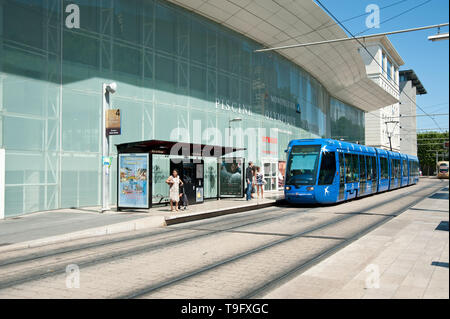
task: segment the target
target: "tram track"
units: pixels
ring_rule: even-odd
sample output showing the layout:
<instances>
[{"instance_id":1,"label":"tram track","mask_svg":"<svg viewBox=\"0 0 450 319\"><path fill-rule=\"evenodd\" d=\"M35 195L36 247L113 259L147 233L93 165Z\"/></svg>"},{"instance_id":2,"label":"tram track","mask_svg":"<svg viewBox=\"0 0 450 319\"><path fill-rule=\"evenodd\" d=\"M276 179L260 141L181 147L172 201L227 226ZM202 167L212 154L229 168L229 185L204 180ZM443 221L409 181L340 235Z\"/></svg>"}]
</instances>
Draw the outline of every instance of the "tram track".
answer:
<instances>
[{"instance_id":1,"label":"tram track","mask_svg":"<svg viewBox=\"0 0 450 319\"><path fill-rule=\"evenodd\" d=\"M425 198L431 196L436 193L441 191L440 187L424 197L420 197L418 198L406 207L403 207L388 215L384 215L383 219L361 230L349 238L344 239L342 242L332 247L325 250L313 258L294 267L290 270L284 273L261 286L257 287L245 294L238 297L241 299L248 299L261 297L269 291L281 285L290 279L304 272L321 261L354 242L360 238L386 223L415 206Z\"/></svg>"},{"instance_id":2,"label":"tram track","mask_svg":"<svg viewBox=\"0 0 450 319\"><path fill-rule=\"evenodd\" d=\"M64 273L68 262L77 264L80 267L86 267L108 262L117 259L154 251L210 236L238 228L282 219L308 212L310 210L294 211L282 216L275 216L254 221L254 217L249 219L252 221L243 224L239 222L237 225L223 229L213 230L204 230L192 229L185 227L179 227L170 231L171 233L177 230L192 230L196 234L178 239L143 245L138 247L131 247L127 246L122 248L120 252L107 253L102 256L97 255L100 252L93 252L84 260L74 259L69 256L68 260L59 260L52 264L48 264L37 269L17 275L17 274L7 279L0 279L0 290L16 285L31 281L37 280ZM51 254L47 254L38 259L53 257L87 249L79 247L75 250L63 251ZM119 243L122 243L122 240L112 243L103 243L99 245L92 245L97 248ZM14 263L5 264L1 265L0 270L7 265L10 266L22 263L26 260L21 260ZM227 219L226 224L236 223L241 221L230 222ZM149 239L145 236L140 236L139 239ZM215 224L213 221L207 224ZM198 234L199 230L204 233ZM31 261L27 257L26 261ZM135 237L127 240L133 240ZM0 278L4 275L0 274Z\"/></svg>"},{"instance_id":3,"label":"tram track","mask_svg":"<svg viewBox=\"0 0 450 319\"><path fill-rule=\"evenodd\" d=\"M195 270L156 284L145 287L117 297L123 299L136 298L140 298L166 288L171 287L206 273L211 272L228 265L288 242L303 237L321 237L319 236L308 236L319 230L322 230L362 215L351 213L347 213L342 217L331 220L309 229L298 232L261 246L209 265L199 268ZM299 271L303 271L359 238L405 211L427 197L440 190L438 187L429 193L428 192L412 202L402 206L391 214L369 214L381 218L381 220L373 223L369 226L357 231L355 234L347 238L337 237L327 237L340 242L322 251L308 260L303 261L292 269L279 275L274 279L240 296L234 296L234 298L241 298L245 299L253 297L260 294L273 286L294 275L298 274ZM386 203L371 205L365 211L386 205ZM424 191L424 188L408 193L410 195ZM404 196L396 196L397 199Z\"/></svg>"},{"instance_id":4,"label":"tram track","mask_svg":"<svg viewBox=\"0 0 450 319\"><path fill-rule=\"evenodd\" d=\"M25 257L7 258L0 260L0 270L6 266L23 263L30 261L35 261L41 259L53 257L93 248L99 248L131 241L146 239L150 239L162 235L171 235L176 232L185 230L202 231L208 231L209 233L183 238L181 242L196 239L205 236L213 235L220 232L232 231L233 229L276 220L282 220L298 214L307 212L323 206L300 210L295 210L294 212L283 215L277 215L267 218L262 218L255 221L254 216L263 217L262 215L280 211L280 208L265 208L263 212L260 211L235 217L231 220L227 219L223 221L214 220L205 222L201 221L201 227L183 226L177 226L170 228L165 231L147 233L143 234L128 236L116 239L108 239L97 241L93 243L82 244L74 246L59 248L38 254L27 254ZM212 230L205 227L212 225L217 227L217 223L219 227L221 227L232 224L233 226L224 229ZM180 243L179 239L160 244L163 246L165 244L170 245ZM191 223L199 223L199 221L195 221ZM239 224L240 222L244 222L244 224ZM0 289L1 287L1 279L0 281ZM400 195L395 198L400 198ZM251 221L246 223L246 221Z\"/></svg>"},{"instance_id":5,"label":"tram track","mask_svg":"<svg viewBox=\"0 0 450 319\"><path fill-rule=\"evenodd\" d=\"M63 254L71 253L87 249L100 247L142 239L149 239L161 235L165 235L175 233L184 230L190 230L189 227L168 228L159 231L122 237L118 238L96 240L91 243L79 244L68 247L47 250L42 253L28 253L30 248L7 252L7 254L21 253L22 252L26 253L26 256L10 257L0 259L0 269L5 266L27 262L50 257L54 257ZM226 223L233 223L241 221L243 218L243 221L250 220L254 221L253 215L258 215L270 213L279 210L275 208L272 208L267 211L249 214L242 216L238 216L231 221L227 220ZM217 221L210 221L205 223L206 225L219 223ZM39 249L46 248L46 246L43 246Z\"/></svg>"},{"instance_id":6,"label":"tram track","mask_svg":"<svg viewBox=\"0 0 450 319\"><path fill-rule=\"evenodd\" d=\"M94 253L85 258L73 259L69 255L67 260L60 260L31 271L12 276L0 281L0 290L25 283L50 277L65 273L66 262L75 263L83 268L113 261L118 259L163 249L221 233L253 233L248 231L241 231L237 229L256 225L269 224L274 221L280 221L310 212L317 208L304 209L300 211L296 208L293 212L282 214L275 214L271 216L266 216L280 211L280 208L273 208L263 212L259 211L249 214L234 217L230 216L216 220L191 222L187 225L173 227L165 232L137 235L139 239L151 238L153 236L172 234L178 230L183 231L203 232L192 236L181 234L181 238L172 240L162 241L136 247L122 247L121 251L109 252L100 257ZM149 288L151 293L204 273L253 255L296 238L327 238L323 236L314 236L314 232L362 214L363 212L333 212L332 214L347 214L327 221L320 224L293 234L266 233L268 235L281 236L284 237L268 244L249 250L228 258L180 275L157 284L159 287L155 289L155 285L136 290L129 289L130 293L125 292L118 297L124 298L131 297L136 298L147 295ZM105 247L122 242L132 242L137 236L129 236L125 238L119 238L116 242L104 241L100 243L84 244L99 247ZM431 186L411 191L406 195L410 196L418 195L417 202L430 195L419 195ZM364 213L388 204L389 203L375 203L364 208ZM343 242L347 242L349 239L329 235L327 239ZM42 256L41 259L72 252L74 248L73 246L71 251L60 251L53 255ZM391 202L403 198L406 194L404 192L388 199ZM271 283L275 284L283 280L285 274L280 274L278 281ZM330 248L329 252L325 251L317 256L330 254L334 251ZM390 214L383 219L391 219L398 214ZM80 251L87 248L80 246L74 247ZM296 273L301 270L291 270L285 273ZM17 264L24 263L26 260L17 260ZM248 292L245 296L260 294ZM8 265L5 264L0 265L0 270ZM374 214L369 215L383 216L383 214ZM205 226L213 227L217 229L209 229ZM262 233L254 232L255 236ZM10 262L9 267L15 264ZM434 193L443 187L439 187ZM340 247L336 245L336 251ZM376 228L380 225L374 224ZM363 229L360 236L363 236ZM295 269L301 266L296 265ZM265 289L260 287L261 291ZM412 202L409 206L414 205ZM336 206L328 206L331 208Z\"/></svg>"}]
</instances>

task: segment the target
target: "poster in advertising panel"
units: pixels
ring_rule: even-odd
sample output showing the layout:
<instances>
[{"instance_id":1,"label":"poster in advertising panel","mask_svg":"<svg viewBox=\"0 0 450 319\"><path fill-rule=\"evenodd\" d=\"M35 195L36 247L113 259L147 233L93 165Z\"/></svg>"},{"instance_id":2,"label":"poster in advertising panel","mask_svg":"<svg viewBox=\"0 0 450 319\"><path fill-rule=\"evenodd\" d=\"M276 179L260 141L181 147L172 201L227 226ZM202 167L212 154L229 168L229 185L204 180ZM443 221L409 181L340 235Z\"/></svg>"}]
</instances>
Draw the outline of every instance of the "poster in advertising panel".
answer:
<instances>
[{"instance_id":1,"label":"poster in advertising panel","mask_svg":"<svg viewBox=\"0 0 450 319\"><path fill-rule=\"evenodd\" d=\"M243 159L239 158L222 158L219 168L220 188L220 197L243 197Z\"/></svg>"},{"instance_id":2,"label":"poster in advertising panel","mask_svg":"<svg viewBox=\"0 0 450 319\"><path fill-rule=\"evenodd\" d=\"M119 154L119 169L118 206L125 208L149 208L149 154Z\"/></svg>"}]
</instances>

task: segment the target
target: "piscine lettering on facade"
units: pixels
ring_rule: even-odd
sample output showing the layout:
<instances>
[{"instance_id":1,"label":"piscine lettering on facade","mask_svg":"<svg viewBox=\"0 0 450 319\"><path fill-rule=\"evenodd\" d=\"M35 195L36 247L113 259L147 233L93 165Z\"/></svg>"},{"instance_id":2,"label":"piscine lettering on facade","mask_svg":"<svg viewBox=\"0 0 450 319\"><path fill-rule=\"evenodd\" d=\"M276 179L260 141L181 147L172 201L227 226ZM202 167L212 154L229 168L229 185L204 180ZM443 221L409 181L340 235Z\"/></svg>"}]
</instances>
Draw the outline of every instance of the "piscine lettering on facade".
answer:
<instances>
[{"instance_id":1,"label":"piscine lettering on facade","mask_svg":"<svg viewBox=\"0 0 450 319\"><path fill-rule=\"evenodd\" d=\"M228 100L220 98L216 98L216 103L215 105L216 109L220 109L226 111L240 114L249 115L249 116L253 115L253 114L250 108L245 106L244 104L233 102L231 102Z\"/></svg>"},{"instance_id":2,"label":"piscine lettering on facade","mask_svg":"<svg viewBox=\"0 0 450 319\"><path fill-rule=\"evenodd\" d=\"M254 115L251 108L241 103L233 102L229 100L221 98L216 98L215 107L216 109L220 109L224 111L240 114L251 116ZM295 125L295 119L291 116L273 111L265 111L263 116L267 119L280 121L286 124ZM281 102L285 106L289 108L295 108L295 104L286 100L275 97L272 98L276 98L276 101Z\"/></svg>"}]
</instances>

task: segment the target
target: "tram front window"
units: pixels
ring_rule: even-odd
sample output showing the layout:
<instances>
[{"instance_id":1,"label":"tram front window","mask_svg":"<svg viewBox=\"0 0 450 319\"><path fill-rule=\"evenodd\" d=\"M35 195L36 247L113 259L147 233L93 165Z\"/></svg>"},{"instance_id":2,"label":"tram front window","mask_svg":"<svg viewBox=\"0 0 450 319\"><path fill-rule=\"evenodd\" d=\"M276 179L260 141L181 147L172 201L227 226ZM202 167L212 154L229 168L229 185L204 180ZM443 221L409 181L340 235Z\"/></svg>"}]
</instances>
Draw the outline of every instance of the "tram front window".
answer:
<instances>
[{"instance_id":1,"label":"tram front window","mask_svg":"<svg viewBox=\"0 0 450 319\"><path fill-rule=\"evenodd\" d=\"M292 150L288 161L287 172L286 185L314 185L316 179L319 154L321 149L320 145L296 145L292 147Z\"/></svg>"}]
</instances>

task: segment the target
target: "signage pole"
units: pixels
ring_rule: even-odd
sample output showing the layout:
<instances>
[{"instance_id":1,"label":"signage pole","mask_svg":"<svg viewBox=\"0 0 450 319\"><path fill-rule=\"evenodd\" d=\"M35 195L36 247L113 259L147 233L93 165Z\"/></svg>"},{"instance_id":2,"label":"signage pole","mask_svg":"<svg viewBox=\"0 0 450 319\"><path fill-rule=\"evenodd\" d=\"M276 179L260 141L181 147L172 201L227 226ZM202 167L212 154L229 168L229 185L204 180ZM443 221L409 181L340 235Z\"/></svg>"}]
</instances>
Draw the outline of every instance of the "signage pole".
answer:
<instances>
[{"instance_id":1,"label":"signage pole","mask_svg":"<svg viewBox=\"0 0 450 319\"><path fill-rule=\"evenodd\" d=\"M107 84L103 84L102 89L102 128L101 132L102 138L102 207L101 211L103 212L109 210L109 166L105 165L104 161L105 161L106 157L109 157L109 137L106 131L106 113L109 108L109 102L110 94L107 88Z\"/></svg>"}]
</instances>

